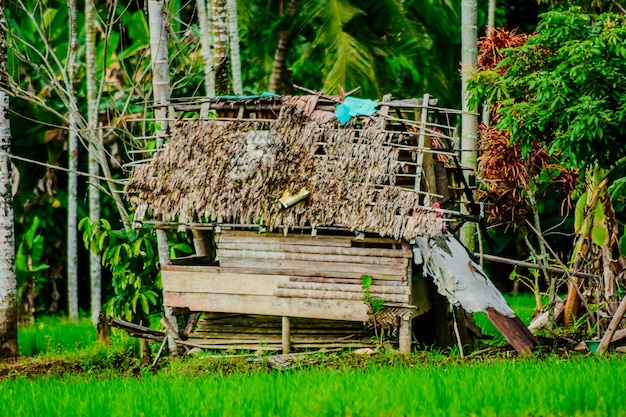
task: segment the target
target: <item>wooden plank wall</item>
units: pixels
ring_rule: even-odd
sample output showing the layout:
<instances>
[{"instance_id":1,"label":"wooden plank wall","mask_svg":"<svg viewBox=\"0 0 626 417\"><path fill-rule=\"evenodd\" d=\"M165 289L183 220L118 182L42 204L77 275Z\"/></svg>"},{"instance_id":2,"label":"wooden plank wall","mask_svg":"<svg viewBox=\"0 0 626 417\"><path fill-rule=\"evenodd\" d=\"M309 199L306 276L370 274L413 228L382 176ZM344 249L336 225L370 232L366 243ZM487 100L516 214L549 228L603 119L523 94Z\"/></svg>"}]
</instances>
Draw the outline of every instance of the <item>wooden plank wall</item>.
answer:
<instances>
[{"instance_id":1,"label":"wooden plank wall","mask_svg":"<svg viewBox=\"0 0 626 417\"><path fill-rule=\"evenodd\" d=\"M206 311L230 313L255 314L361 321L367 321L367 306L363 301L362 276L372 275L371 295L380 297L390 304L407 305L411 302L411 251L407 245L389 239L367 238L360 240L350 237L333 236L305 237L298 235L259 234L252 232L227 231L220 234L216 240L220 266L192 266L168 265L163 267L163 279L165 306L187 307L194 311Z\"/></svg>"},{"instance_id":2,"label":"wooden plank wall","mask_svg":"<svg viewBox=\"0 0 626 417\"><path fill-rule=\"evenodd\" d=\"M372 276L370 294L384 299L387 305L409 307L412 300L411 278L412 253L408 245L391 239L373 238L359 239L353 236L316 236L293 234L287 235L237 231L224 231L216 236L219 266L165 265L162 274L165 306L186 307L193 311L231 314L231 317L246 315L351 321L362 329L369 317L368 306L363 300L363 275ZM354 330L335 326L337 337L317 331L317 341L298 335L304 331L303 324L296 321L296 327L291 323L291 346L304 348L315 346L323 340L329 345L352 343L356 346L368 342L358 338L341 341L335 339L358 334ZM244 337L249 330L242 326L231 335L230 342L236 346L246 346L245 340L261 340L253 333ZM216 336L219 332L204 322L205 336L209 336L207 343L222 349L223 342ZM280 344L280 334L272 334L270 338L266 333L264 345Z\"/></svg>"},{"instance_id":3,"label":"wooden plank wall","mask_svg":"<svg viewBox=\"0 0 626 417\"><path fill-rule=\"evenodd\" d=\"M204 319L199 322L195 332L186 340L189 345L210 349L259 350L281 350L283 346L283 322L281 317L222 313L205 313ZM354 348L371 346L372 340L376 335L374 330L366 327L359 322L309 319L305 318L292 318L290 322L289 341L291 348L297 350L323 348Z\"/></svg>"}]
</instances>

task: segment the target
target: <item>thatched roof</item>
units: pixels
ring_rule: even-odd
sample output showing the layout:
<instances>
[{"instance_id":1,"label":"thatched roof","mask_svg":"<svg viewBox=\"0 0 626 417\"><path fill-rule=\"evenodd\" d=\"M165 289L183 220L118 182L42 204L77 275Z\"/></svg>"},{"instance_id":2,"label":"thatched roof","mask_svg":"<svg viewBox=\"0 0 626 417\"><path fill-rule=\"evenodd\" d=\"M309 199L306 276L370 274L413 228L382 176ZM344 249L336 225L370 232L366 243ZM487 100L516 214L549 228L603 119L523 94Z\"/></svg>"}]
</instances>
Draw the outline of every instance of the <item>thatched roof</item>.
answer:
<instances>
[{"instance_id":1,"label":"thatched roof","mask_svg":"<svg viewBox=\"0 0 626 417\"><path fill-rule=\"evenodd\" d=\"M384 117L376 114L343 126L328 112L321 112L305 98L286 98L277 120L181 120L173 123L170 141L151 163L137 167L126 189L129 200L140 213L146 210L153 218L163 221L253 224L261 223L271 229L278 227L315 227L339 225L351 230L369 231L398 239L438 235L442 230L442 221L430 207L430 195L399 186L397 179L406 173L413 162L400 159L401 149L406 155L406 138L396 132L387 131ZM307 199L285 209L278 201L285 192L295 194L304 188L311 193Z\"/></svg>"}]
</instances>

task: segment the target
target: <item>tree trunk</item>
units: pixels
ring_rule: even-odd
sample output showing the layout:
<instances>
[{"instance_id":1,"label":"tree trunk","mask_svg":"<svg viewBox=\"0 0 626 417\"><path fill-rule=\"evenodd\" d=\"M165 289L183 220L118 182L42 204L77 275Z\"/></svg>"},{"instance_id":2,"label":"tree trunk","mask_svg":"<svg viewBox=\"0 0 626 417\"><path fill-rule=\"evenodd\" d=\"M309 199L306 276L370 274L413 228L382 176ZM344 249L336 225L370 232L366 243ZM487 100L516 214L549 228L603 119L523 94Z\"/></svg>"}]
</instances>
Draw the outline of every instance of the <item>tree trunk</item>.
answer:
<instances>
[{"instance_id":1,"label":"tree trunk","mask_svg":"<svg viewBox=\"0 0 626 417\"><path fill-rule=\"evenodd\" d=\"M204 81L205 89L205 94L208 96L215 96L215 77L213 67L213 54L211 49L212 41L212 26L208 18L209 12L208 14L207 0L197 0L197 9L200 31L201 50L204 63L204 69L205 77Z\"/></svg>"},{"instance_id":2,"label":"tree trunk","mask_svg":"<svg viewBox=\"0 0 626 417\"><path fill-rule=\"evenodd\" d=\"M152 86L155 109L154 113L157 125L160 123L161 127L157 133L157 149L162 148L167 130L167 118L170 95L169 66L168 50L166 34L166 24L163 11L164 4L163 0L150 0L148 4L150 39L151 61L151 68L153 76Z\"/></svg>"},{"instance_id":3,"label":"tree trunk","mask_svg":"<svg viewBox=\"0 0 626 417\"><path fill-rule=\"evenodd\" d=\"M285 67L287 55L292 44L294 34L291 28L279 32L278 37L278 41L275 53L270 76L269 91L275 93L284 94L288 93L289 88L286 81L286 71ZM287 10L287 20L291 21L298 3L298 0L290 0Z\"/></svg>"},{"instance_id":4,"label":"tree trunk","mask_svg":"<svg viewBox=\"0 0 626 417\"><path fill-rule=\"evenodd\" d=\"M150 36L151 58L151 65L153 76L153 93L155 106L161 106L155 108L155 122L162 127L157 133L157 148L159 149L163 146L165 136L167 133L167 106L169 102L170 95L168 51L166 33L166 24L163 12L163 0L150 0L148 3ZM165 231L161 229L157 229L157 239L159 260L162 266L169 263L169 256L167 238ZM177 349L176 343L173 339L169 339L169 350L171 354L175 353ZM166 316L171 323L176 324L176 320L169 315L166 308Z\"/></svg>"},{"instance_id":5,"label":"tree trunk","mask_svg":"<svg viewBox=\"0 0 626 417\"><path fill-rule=\"evenodd\" d=\"M75 108L70 107L69 124L68 165L69 169L68 178L67 233L67 279L68 307L70 320L78 321L78 246L77 223L77 190L78 178L76 172L78 168L78 146L77 113ZM77 36L76 17L77 13L76 0L69 0L69 6L70 22L69 26L70 36L70 44L68 54L68 72L70 101L74 101L74 84L78 66L76 54L77 48Z\"/></svg>"},{"instance_id":6,"label":"tree trunk","mask_svg":"<svg viewBox=\"0 0 626 417\"><path fill-rule=\"evenodd\" d=\"M493 36L495 29L495 16L496 0L489 0L487 17L488 21L487 27L486 36L489 37ZM490 126L490 111L487 103L483 103L482 116L482 123L486 126Z\"/></svg>"},{"instance_id":7,"label":"tree trunk","mask_svg":"<svg viewBox=\"0 0 626 417\"><path fill-rule=\"evenodd\" d=\"M10 155L11 151L11 135L8 117L9 103L9 96L3 87L0 91L0 358L14 357L18 356L17 331L17 290L16 286L14 224ZM6 34L4 28L0 28L0 78L2 87L8 85L6 67ZM0 22L5 22L5 0L0 0Z\"/></svg>"},{"instance_id":8,"label":"tree trunk","mask_svg":"<svg viewBox=\"0 0 626 417\"><path fill-rule=\"evenodd\" d=\"M242 95L243 91L242 85L241 66L238 29L237 0L227 0L228 25L230 52L231 66L233 90L235 95Z\"/></svg>"},{"instance_id":9,"label":"tree trunk","mask_svg":"<svg viewBox=\"0 0 626 417\"><path fill-rule=\"evenodd\" d=\"M215 85L216 95L226 95L230 93L229 76L228 51L228 37L226 0L213 0L213 20L214 42L214 57Z\"/></svg>"},{"instance_id":10,"label":"tree trunk","mask_svg":"<svg viewBox=\"0 0 626 417\"><path fill-rule=\"evenodd\" d=\"M98 144L94 140L99 136L97 131L98 123L98 106L96 76L96 25L95 6L92 0L85 0L86 60L87 99L88 111L88 128L90 132L89 155L89 172L92 176L89 181L89 218L93 222L100 220L100 209L99 180L93 177L100 175L98 152ZM91 317L94 325L98 323L101 306L101 255L92 251L90 255L90 276L91 298Z\"/></svg>"},{"instance_id":11,"label":"tree trunk","mask_svg":"<svg viewBox=\"0 0 626 417\"><path fill-rule=\"evenodd\" d=\"M461 162L463 166L472 169L469 175L474 176L477 165L477 137L478 125L477 108L469 108L469 96L467 90L467 82L472 73L476 70L477 62L477 5L476 0L462 0L461 5L462 28L461 26L462 44L461 62L462 90L462 108L463 112L462 119L461 142ZM461 231L461 242L472 252L474 252L475 246L476 224L468 222L463 227ZM475 183L475 179L466 178L470 187Z\"/></svg>"}]
</instances>

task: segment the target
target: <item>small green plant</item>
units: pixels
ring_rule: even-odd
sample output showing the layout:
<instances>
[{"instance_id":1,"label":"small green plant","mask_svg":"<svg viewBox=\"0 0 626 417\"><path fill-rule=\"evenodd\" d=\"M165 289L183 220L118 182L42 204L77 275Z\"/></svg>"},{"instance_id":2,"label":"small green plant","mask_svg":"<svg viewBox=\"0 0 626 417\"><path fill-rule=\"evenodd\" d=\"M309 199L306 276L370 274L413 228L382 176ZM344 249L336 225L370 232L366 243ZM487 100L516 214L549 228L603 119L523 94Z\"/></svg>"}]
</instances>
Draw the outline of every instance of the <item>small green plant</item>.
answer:
<instances>
[{"instance_id":1,"label":"small green plant","mask_svg":"<svg viewBox=\"0 0 626 417\"><path fill-rule=\"evenodd\" d=\"M160 272L157 268L156 243L156 237L152 229L132 230L114 230L108 221L101 219L92 223L89 218L84 218L79 225L79 229L83 231L83 239L86 248L102 254L102 264L109 268L113 277L114 296L105 305L106 314L110 317L119 317L131 322L140 323L148 323L148 315L159 312L162 305L162 288Z\"/></svg>"},{"instance_id":2,"label":"small green plant","mask_svg":"<svg viewBox=\"0 0 626 417\"><path fill-rule=\"evenodd\" d=\"M372 277L368 275L362 275L363 282L362 286L363 292L363 300L369 305L370 309L370 313L373 317L379 314L384 310L384 304L385 300L381 297L371 295L370 289L372 282Z\"/></svg>"},{"instance_id":3,"label":"small green plant","mask_svg":"<svg viewBox=\"0 0 626 417\"><path fill-rule=\"evenodd\" d=\"M362 275L363 282L362 286L363 294L363 299L369 307L369 315L370 317L369 324L374 328L375 334L371 341L376 344L381 345L384 341L385 330L386 326L381 324L377 318L384 310L384 305L385 301L382 297L371 294L372 277L368 275Z\"/></svg>"}]
</instances>

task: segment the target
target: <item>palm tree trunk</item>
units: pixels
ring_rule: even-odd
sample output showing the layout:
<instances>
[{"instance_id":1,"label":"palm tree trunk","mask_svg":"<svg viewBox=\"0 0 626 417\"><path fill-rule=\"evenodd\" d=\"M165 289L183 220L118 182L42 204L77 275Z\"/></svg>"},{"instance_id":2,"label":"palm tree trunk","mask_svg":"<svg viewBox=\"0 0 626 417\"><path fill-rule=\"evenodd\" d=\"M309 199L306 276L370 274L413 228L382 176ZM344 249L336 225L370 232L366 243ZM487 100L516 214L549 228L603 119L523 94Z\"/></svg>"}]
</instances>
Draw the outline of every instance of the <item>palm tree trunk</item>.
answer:
<instances>
[{"instance_id":1,"label":"palm tree trunk","mask_svg":"<svg viewBox=\"0 0 626 417\"><path fill-rule=\"evenodd\" d=\"M231 66L233 90L235 95L242 95L243 91L242 85L241 66L239 39L237 13L237 0L227 0L228 25Z\"/></svg>"},{"instance_id":2,"label":"palm tree trunk","mask_svg":"<svg viewBox=\"0 0 626 417\"><path fill-rule=\"evenodd\" d=\"M9 97L3 87L0 91L0 358L14 357L18 356L17 331L17 285L15 267L14 219L12 194L10 153L11 149L11 135L8 117L9 103ZM8 85L6 69L6 33L3 24L0 30L0 85L4 86ZM6 22L5 11L5 0L0 0L0 22Z\"/></svg>"},{"instance_id":3,"label":"palm tree trunk","mask_svg":"<svg viewBox=\"0 0 626 417\"><path fill-rule=\"evenodd\" d=\"M489 37L493 36L495 29L495 16L496 0L489 0L488 7L488 18L487 31L486 36ZM490 111L488 107L487 103L483 103L482 116L482 122L485 126L489 126L490 122Z\"/></svg>"},{"instance_id":4,"label":"palm tree trunk","mask_svg":"<svg viewBox=\"0 0 626 417\"><path fill-rule=\"evenodd\" d=\"M86 58L87 101L88 109L88 128L90 132L89 155L89 175L100 175L97 145L94 141L97 135L98 118L98 107L96 77L96 45L95 6L92 0L85 0ZM90 276L91 298L91 317L94 325L98 323L101 306L101 255L92 251L90 255ZM89 217L92 222L98 221L100 217L100 206L99 181L91 176L89 188Z\"/></svg>"},{"instance_id":5,"label":"palm tree trunk","mask_svg":"<svg viewBox=\"0 0 626 417\"><path fill-rule=\"evenodd\" d=\"M474 175L477 165L477 139L478 125L477 108L469 108L469 97L466 86L471 73L476 69L477 63L477 4L476 0L462 0L461 7L461 18L462 22L461 33L462 40L461 63L461 70L462 108L463 112L462 119L461 142L461 162L463 166L473 170L470 175ZM476 224L468 222L463 227L461 231L461 242L472 252L474 252L475 244ZM469 181L470 185L476 181Z\"/></svg>"},{"instance_id":6,"label":"palm tree trunk","mask_svg":"<svg viewBox=\"0 0 626 417\"><path fill-rule=\"evenodd\" d=\"M207 0L197 0L197 9L200 31L201 51L204 63L204 69L205 77L204 81L205 87L205 94L208 96L215 96L215 78L213 68L213 54L211 49L212 39L212 26L208 18L209 12L208 14Z\"/></svg>"},{"instance_id":7,"label":"palm tree trunk","mask_svg":"<svg viewBox=\"0 0 626 417\"><path fill-rule=\"evenodd\" d=\"M153 95L155 107L155 122L162 127L157 133L157 149L163 148L164 140L167 131L167 110L170 97L169 68L168 51L166 33L166 24L163 11L164 4L163 0L149 0L148 5L150 36L151 60L151 66L153 77ZM157 229L157 242L159 250L158 252L160 263L165 265L169 263L169 258L167 238L166 232L162 229ZM176 318L171 315L171 309L165 308L166 317L177 331L177 323ZM171 337L168 337L168 346L171 354L175 353L177 349L176 341Z\"/></svg>"},{"instance_id":8,"label":"palm tree trunk","mask_svg":"<svg viewBox=\"0 0 626 417\"><path fill-rule=\"evenodd\" d=\"M76 109L70 107L69 124L68 165L69 169L68 178L67 231L67 279L68 307L70 320L78 321L78 247L77 224L77 190L78 178L76 172L78 168L78 147L77 114ZM70 85L69 94L74 97L74 83L78 66L76 54L77 46L77 36L76 17L77 13L76 0L69 0L70 28L70 44L68 54L68 76ZM75 99L71 96L70 101Z\"/></svg>"},{"instance_id":9,"label":"palm tree trunk","mask_svg":"<svg viewBox=\"0 0 626 417\"><path fill-rule=\"evenodd\" d=\"M275 53L270 76L269 91L275 93L284 94L288 93L288 86L285 80L285 67L287 55L292 45L294 34L290 27L289 29L279 31L277 47ZM287 20L290 20L295 13L296 8L298 4L298 0L290 0L287 10Z\"/></svg>"},{"instance_id":10,"label":"palm tree trunk","mask_svg":"<svg viewBox=\"0 0 626 417\"><path fill-rule=\"evenodd\" d=\"M228 36L226 0L213 0L213 20L214 42L214 57L215 85L216 95L225 95L230 93L228 54Z\"/></svg>"}]
</instances>

